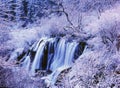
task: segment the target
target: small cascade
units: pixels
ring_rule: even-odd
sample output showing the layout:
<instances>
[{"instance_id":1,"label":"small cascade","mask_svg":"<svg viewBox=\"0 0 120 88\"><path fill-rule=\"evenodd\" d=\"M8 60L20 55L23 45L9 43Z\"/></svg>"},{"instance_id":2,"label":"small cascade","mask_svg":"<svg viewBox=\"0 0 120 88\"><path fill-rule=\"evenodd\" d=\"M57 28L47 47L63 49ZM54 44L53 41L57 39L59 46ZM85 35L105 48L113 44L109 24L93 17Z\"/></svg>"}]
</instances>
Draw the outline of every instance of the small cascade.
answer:
<instances>
[{"instance_id":1,"label":"small cascade","mask_svg":"<svg viewBox=\"0 0 120 88\"><path fill-rule=\"evenodd\" d=\"M44 78L43 76L44 81L45 80L49 79L50 80L53 82L53 85L56 81L56 79L59 74L64 70L67 69L72 66L75 59L79 57L82 53L84 49L85 45L85 43L83 42L70 41L64 38L50 38L44 37L46 38L42 38L37 42L32 45L26 54L22 57L16 60L20 61L22 67L29 71L32 76L34 76L37 71L40 70L44 70L52 72L51 74Z\"/></svg>"},{"instance_id":2,"label":"small cascade","mask_svg":"<svg viewBox=\"0 0 120 88\"><path fill-rule=\"evenodd\" d=\"M28 71L29 70L31 59L30 61L30 56L27 56L23 62L22 64L21 62L22 67Z\"/></svg>"},{"instance_id":3,"label":"small cascade","mask_svg":"<svg viewBox=\"0 0 120 88\"><path fill-rule=\"evenodd\" d=\"M64 65L67 66L71 66L72 65L75 51L76 47L77 49L78 43L74 42L70 43L68 43L66 49L65 58Z\"/></svg>"},{"instance_id":4,"label":"small cascade","mask_svg":"<svg viewBox=\"0 0 120 88\"><path fill-rule=\"evenodd\" d=\"M46 42L48 41L45 40L41 41L41 42L36 53L34 60L32 64L31 71L33 73L35 73L35 70L40 69L42 69L42 65L41 67L42 63L42 59L44 48L46 44Z\"/></svg>"},{"instance_id":5,"label":"small cascade","mask_svg":"<svg viewBox=\"0 0 120 88\"><path fill-rule=\"evenodd\" d=\"M56 48L56 50L53 58L53 62L51 63L50 70L53 71L64 64L64 62L63 64L65 57L64 59L65 56L66 46L65 42L66 43L65 39L61 39L58 44Z\"/></svg>"}]
</instances>

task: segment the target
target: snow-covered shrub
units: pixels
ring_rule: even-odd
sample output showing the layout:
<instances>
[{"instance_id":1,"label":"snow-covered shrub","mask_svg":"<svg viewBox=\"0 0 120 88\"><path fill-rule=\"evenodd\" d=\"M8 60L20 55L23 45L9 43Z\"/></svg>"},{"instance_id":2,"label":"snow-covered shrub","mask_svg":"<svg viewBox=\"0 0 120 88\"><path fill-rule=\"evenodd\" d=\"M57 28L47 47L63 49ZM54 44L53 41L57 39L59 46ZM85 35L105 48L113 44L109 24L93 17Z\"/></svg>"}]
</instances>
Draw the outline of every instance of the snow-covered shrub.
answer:
<instances>
[{"instance_id":1,"label":"snow-covered shrub","mask_svg":"<svg viewBox=\"0 0 120 88\"><path fill-rule=\"evenodd\" d=\"M100 32L100 37L101 35L102 41L105 45L106 44L107 47L109 47L109 49L116 49L116 47L118 51L119 49L120 45L119 47L120 39L119 40L120 32L120 25L119 27L120 23L120 22L115 22L115 23L106 28L102 28Z\"/></svg>"},{"instance_id":2,"label":"snow-covered shrub","mask_svg":"<svg viewBox=\"0 0 120 88\"><path fill-rule=\"evenodd\" d=\"M88 35L89 34L90 34L94 36L94 37L88 40L87 43L88 44L82 55L76 60L75 64L70 71L70 73L64 78L67 79L68 77L69 83L67 80L64 82L68 82L65 84L70 84L70 87L79 88L110 88L119 88L119 81L118 83L119 77L118 78L120 71L119 72L120 67L119 62L120 64L120 59L119 61L120 56L118 51L120 46L120 18L119 12L120 6L118 5L105 11L101 13L101 15L99 19L96 19L94 15L92 18L94 19L88 23L88 24L84 29ZM88 18L87 20L89 20Z\"/></svg>"}]
</instances>

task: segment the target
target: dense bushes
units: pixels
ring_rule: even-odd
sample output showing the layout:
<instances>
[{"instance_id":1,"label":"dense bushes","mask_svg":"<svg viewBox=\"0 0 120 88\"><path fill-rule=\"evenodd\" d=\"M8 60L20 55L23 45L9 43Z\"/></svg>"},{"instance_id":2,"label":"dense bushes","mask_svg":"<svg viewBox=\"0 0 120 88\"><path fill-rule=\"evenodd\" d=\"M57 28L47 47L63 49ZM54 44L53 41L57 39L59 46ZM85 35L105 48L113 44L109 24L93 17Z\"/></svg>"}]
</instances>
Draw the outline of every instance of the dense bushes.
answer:
<instances>
[{"instance_id":1,"label":"dense bushes","mask_svg":"<svg viewBox=\"0 0 120 88\"><path fill-rule=\"evenodd\" d=\"M112 49L117 50L119 50L120 46L120 38L119 40L120 34L120 25L119 27L120 23L120 22L115 22L115 23L110 26L111 27L103 28L100 32L100 33L102 40L103 43L107 45L106 46L110 49L108 50L114 50Z\"/></svg>"}]
</instances>

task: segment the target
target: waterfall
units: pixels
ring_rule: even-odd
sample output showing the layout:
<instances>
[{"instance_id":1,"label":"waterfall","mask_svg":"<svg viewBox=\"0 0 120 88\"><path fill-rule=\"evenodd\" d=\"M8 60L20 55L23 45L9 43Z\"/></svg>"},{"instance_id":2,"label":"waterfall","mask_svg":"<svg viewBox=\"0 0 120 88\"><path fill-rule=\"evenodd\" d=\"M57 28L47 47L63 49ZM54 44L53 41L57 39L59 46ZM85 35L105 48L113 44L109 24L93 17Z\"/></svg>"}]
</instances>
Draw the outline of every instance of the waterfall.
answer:
<instances>
[{"instance_id":1,"label":"waterfall","mask_svg":"<svg viewBox=\"0 0 120 88\"><path fill-rule=\"evenodd\" d=\"M46 77L43 77L43 79L47 80L47 79L51 80L53 84L56 82L56 79L59 74L64 70L67 69L72 66L75 59L79 57L82 53L84 49L85 45L85 43L83 42L76 42L75 40L71 41L67 40L69 39L63 38L50 38L44 37L39 40L39 41L34 43L30 48L26 54L27 55L25 55L20 59L21 65L22 67L29 71L29 73L33 76L35 76L35 73L39 70L44 70L53 72ZM17 58L16 60L18 60Z\"/></svg>"},{"instance_id":2,"label":"waterfall","mask_svg":"<svg viewBox=\"0 0 120 88\"><path fill-rule=\"evenodd\" d=\"M46 40L43 40L40 44L37 51L32 65L31 70L34 75L35 71L35 70L40 69L42 69L42 65L41 67L42 61L42 57L44 49L46 42Z\"/></svg>"},{"instance_id":3,"label":"waterfall","mask_svg":"<svg viewBox=\"0 0 120 88\"><path fill-rule=\"evenodd\" d=\"M31 63L30 58L30 56L27 56L24 61L25 62L21 63L23 68L27 70L28 71L30 67L30 61Z\"/></svg>"},{"instance_id":4,"label":"waterfall","mask_svg":"<svg viewBox=\"0 0 120 88\"><path fill-rule=\"evenodd\" d=\"M73 60L75 51L76 47L77 49L78 43L74 42L71 43L68 43L66 48L66 52L64 65L67 66L73 65L72 64Z\"/></svg>"},{"instance_id":5,"label":"waterfall","mask_svg":"<svg viewBox=\"0 0 120 88\"><path fill-rule=\"evenodd\" d=\"M55 69L62 65L63 65L65 54L66 47L65 40L63 39L61 39L58 44L53 58L53 62L51 63L50 70L54 71Z\"/></svg>"}]
</instances>

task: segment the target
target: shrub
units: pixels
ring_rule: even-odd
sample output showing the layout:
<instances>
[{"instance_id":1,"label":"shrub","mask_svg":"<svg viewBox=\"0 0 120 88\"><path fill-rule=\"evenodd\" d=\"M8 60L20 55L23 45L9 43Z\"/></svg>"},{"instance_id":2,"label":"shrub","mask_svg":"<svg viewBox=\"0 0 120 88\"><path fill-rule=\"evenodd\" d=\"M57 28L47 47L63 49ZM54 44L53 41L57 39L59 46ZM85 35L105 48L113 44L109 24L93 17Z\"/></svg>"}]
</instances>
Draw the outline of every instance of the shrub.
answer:
<instances>
[{"instance_id":1,"label":"shrub","mask_svg":"<svg viewBox=\"0 0 120 88\"><path fill-rule=\"evenodd\" d=\"M106 46L110 49L115 49L119 50L120 46L120 25L119 27L120 23L120 22L115 22L114 24L107 28L104 28L100 30L100 35L102 39L102 41L105 45L106 43Z\"/></svg>"}]
</instances>

